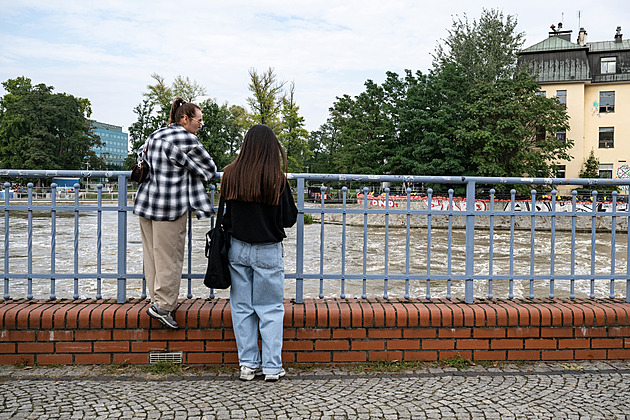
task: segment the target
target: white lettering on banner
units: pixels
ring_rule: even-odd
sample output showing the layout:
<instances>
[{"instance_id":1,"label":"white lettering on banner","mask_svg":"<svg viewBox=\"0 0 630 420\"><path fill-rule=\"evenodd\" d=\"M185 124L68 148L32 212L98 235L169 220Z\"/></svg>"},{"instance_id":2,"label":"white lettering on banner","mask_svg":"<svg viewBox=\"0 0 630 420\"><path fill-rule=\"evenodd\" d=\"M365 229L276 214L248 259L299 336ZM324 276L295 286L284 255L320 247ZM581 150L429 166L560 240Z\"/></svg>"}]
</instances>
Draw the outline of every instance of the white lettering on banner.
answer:
<instances>
[{"instance_id":1,"label":"white lettering on banner","mask_svg":"<svg viewBox=\"0 0 630 420\"><path fill-rule=\"evenodd\" d=\"M377 207L386 207L386 201L384 200L371 200L370 203L372 206ZM389 200L389 206L390 208L395 207L399 207L399 203L395 201Z\"/></svg>"}]
</instances>

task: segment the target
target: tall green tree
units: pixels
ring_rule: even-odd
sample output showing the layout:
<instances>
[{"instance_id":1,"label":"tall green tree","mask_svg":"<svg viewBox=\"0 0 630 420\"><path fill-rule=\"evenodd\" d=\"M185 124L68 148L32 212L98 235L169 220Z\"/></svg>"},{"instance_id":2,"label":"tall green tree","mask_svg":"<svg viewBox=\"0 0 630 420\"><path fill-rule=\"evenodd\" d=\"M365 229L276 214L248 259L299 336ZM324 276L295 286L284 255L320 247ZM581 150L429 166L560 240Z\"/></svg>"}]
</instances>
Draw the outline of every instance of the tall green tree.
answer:
<instances>
[{"instance_id":1,"label":"tall green tree","mask_svg":"<svg viewBox=\"0 0 630 420\"><path fill-rule=\"evenodd\" d=\"M210 98L200 104L203 115L204 124L198 134L198 138L213 158L219 171L222 171L225 166L233 161L242 141L244 134L248 127L246 119L242 118L246 111L241 107L234 106L230 107L227 104L219 105Z\"/></svg>"},{"instance_id":2,"label":"tall green tree","mask_svg":"<svg viewBox=\"0 0 630 420\"><path fill-rule=\"evenodd\" d=\"M280 131L280 112L282 108L282 100L284 96L284 88L285 82L279 81L274 69L270 67L260 75L257 70L252 67L249 71L250 79L249 90L253 96L247 98L247 102L252 109L252 119L254 124L265 124L269 126L277 133Z\"/></svg>"},{"instance_id":3,"label":"tall green tree","mask_svg":"<svg viewBox=\"0 0 630 420\"><path fill-rule=\"evenodd\" d=\"M288 163L288 172L304 172L305 168L305 162L311 153L309 149L308 140L308 132L304 127L304 118L299 115L299 108L296 104L294 99L295 89L294 83L290 83L288 94L282 98L282 108L281 112L282 118L281 130L278 138L287 153Z\"/></svg>"},{"instance_id":4,"label":"tall green tree","mask_svg":"<svg viewBox=\"0 0 630 420\"><path fill-rule=\"evenodd\" d=\"M449 64L456 64L465 75L470 85L480 81L492 81L513 76L516 71L517 54L524 42L524 32L516 32L517 21L516 17L511 15L506 16L498 9L483 9L480 19L470 21L465 13L462 18L456 17L453 21L452 27L448 31L448 36L437 46L433 55L434 59L434 68L439 69Z\"/></svg>"},{"instance_id":5,"label":"tall green tree","mask_svg":"<svg viewBox=\"0 0 630 420\"><path fill-rule=\"evenodd\" d=\"M584 161L581 169L579 175L580 178L599 178L599 160L594 153L593 148L590 152L589 157Z\"/></svg>"},{"instance_id":6,"label":"tall green tree","mask_svg":"<svg viewBox=\"0 0 630 420\"><path fill-rule=\"evenodd\" d=\"M25 169L81 169L83 162L92 162L94 167L103 164L90 148L102 146L100 138L92 133L92 127L88 119L91 113L90 101L64 93L54 93L54 87L43 84L33 85L30 78L19 77L2 83L7 93L0 100L0 166L4 168Z\"/></svg>"}]
</instances>

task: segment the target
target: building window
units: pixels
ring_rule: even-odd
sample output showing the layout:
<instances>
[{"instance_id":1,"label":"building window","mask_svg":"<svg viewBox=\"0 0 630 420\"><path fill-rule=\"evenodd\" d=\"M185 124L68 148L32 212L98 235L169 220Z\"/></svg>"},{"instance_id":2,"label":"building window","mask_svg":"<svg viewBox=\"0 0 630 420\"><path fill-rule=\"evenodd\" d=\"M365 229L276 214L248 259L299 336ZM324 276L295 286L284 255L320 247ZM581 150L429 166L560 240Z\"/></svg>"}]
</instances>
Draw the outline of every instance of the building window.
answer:
<instances>
[{"instance_id":1,"label":"building window","mask_svg":"<svg viewBox=\"0 0 630 420\"><path fill-rule=\"evenodd\" d=\"M605 178L612 179L613 175L613 164L600 164L599 167L599 178Z\"/></svg>"},{"instance_id":2,"label":"building window","mask_svg":"<svg viewBox=\"0 0 630 420\"><path fill-rule=\"evenodd\" d=\"M564 143L566 143L566 130L561 130L563 131L556 132L556 138L560 140Z\"/></svg>"},{"instance_id":3,"label":"building window","mask_svg":"<svg viewBox=\"0 0 630 420\"><path fill-rule=\"evenodd\" d=\"M614 148L614 127L599 127L599 148Z\"/></svg>"},{"instance_id":4,"label":"building window","mask_svg":"<svg viewBox=\"0 0 630 420\"><path fill-rule=\"evenodd\" d=\"M600 91L599 113L610 113L614 112L615 102L615 91Z\"/></svg>"},{"instance_id":5,"label":"building window","mask_svg":"<svg viewBox=\"0 0 630 420\"><path fill-rule=\"evenodd\" d=\"M537 91L536 94L538 96L546 97L546 91Z\"/></svg>"},{"instance_id":6,"label":"building window","mask_svg":"<svg viewBox=\"0 0 630 420\"><path fill-rule=\"evenodd\" d=\"M566 165L555 165L555 177L558 178L566 178Z\"/></svg>"},{"instance_id":7,"label":"building window","mask_svg":"<svg viewBox=\"0 0 630 420\"><path fill-rule=\"evenodd\" d=\"M601 74L612 74L616 73L616 57L605 57L601 58Z\"/></svg>"},{"instance_id":8,"label":"building window","mask_svg":"<svg viewBox=\"0 0 630 420\"><path fill-rule=\"evenodd\" d=\"M567 97L567 91L565 90L557 90L556 92L556 96L560 104L566 107Z\"/></svg>"}]
</instances>

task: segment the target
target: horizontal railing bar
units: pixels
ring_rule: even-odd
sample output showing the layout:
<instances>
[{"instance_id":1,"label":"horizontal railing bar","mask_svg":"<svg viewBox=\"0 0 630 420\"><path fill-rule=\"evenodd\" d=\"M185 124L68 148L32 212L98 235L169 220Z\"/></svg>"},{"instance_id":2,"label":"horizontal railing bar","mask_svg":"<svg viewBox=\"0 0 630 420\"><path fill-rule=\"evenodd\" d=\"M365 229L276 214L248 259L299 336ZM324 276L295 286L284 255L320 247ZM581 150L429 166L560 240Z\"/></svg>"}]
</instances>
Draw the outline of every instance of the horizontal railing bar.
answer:
<instances>
[{"instance_id":1,"label":"horizontal railing bar","mask_svg":"<svg viewBox=\"0 0 630 420\"><path fill-rule=\"evenodd\" d=\"M381 274L352 274L330 273L321 275L317 273L303 273L301 278L308 279L341 280L339 279L358 280L366 279L369 280L381 280L385 279L396 280L462 280L470 279L477 280L533 280L538 281L561 280L627 280L628 276L623 274L619 275L601 274L592 275L588 274L572 275L560 275L550 276L549 274L525 275L493 275L492 277L488 275L479 275L467 276L464 274L432 274L428 276L425 274L393 274L389 273L386 277ZM289 278L294 278L295 274L284 274Z\"/></svg>"}]
</instances>

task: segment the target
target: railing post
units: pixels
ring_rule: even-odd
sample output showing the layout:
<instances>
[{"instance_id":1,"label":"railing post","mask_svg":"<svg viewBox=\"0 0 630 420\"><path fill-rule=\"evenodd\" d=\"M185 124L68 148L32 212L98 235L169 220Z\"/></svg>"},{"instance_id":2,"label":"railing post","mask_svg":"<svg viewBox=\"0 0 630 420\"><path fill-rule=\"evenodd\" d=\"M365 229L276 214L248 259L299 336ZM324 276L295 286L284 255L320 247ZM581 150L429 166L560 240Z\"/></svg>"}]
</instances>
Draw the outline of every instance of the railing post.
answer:
<instances>
[{"instance_id":1,"label":"railing post","mask_svg":"<svg viewBox=\"0 0 630 420\"><path fill-rule=\"evenodd\" d=\"M299 304L303 304L303 282L304 244L304 189L305 179L300 177L297 180L298 191L297 189L297 206L298 212L296 238L296 296L295 301Z\"/></svg>"},{"instance_id":2,"label":"railing post","mask_svg":"<svg viewBox=\"0 0 630 420\"><path fill-rule=\"evenodd\" d=\"M126 262L127 240L127 212L126 208L127 204L127 177L124 175L119 175L118 178L118 258L118 270L117 293L117 303L126 303L126 279L127 271Z\"/></svg>"},{"instance_id":3,"label":"railing post","mask_svg":"<svg viewBox=\"0 0 630 420\"><path fill-rule=\"evenodd\" d=\"M474 261L474 228L475 218L474 214L475 208L475 181L470 181L466 180L466 239L465 270L466 279L465 282L465 303L473 303L474 296L473 289Z\"/></svg>"}]
</instances>

